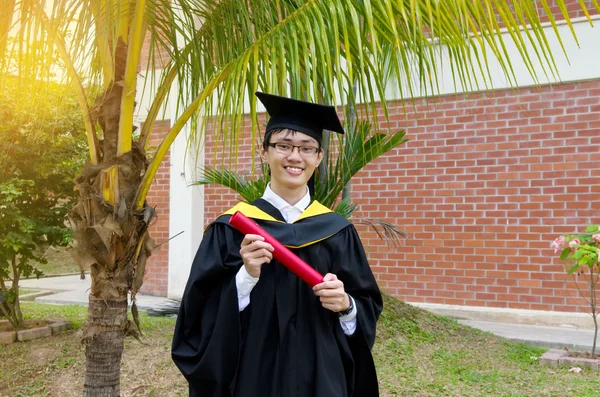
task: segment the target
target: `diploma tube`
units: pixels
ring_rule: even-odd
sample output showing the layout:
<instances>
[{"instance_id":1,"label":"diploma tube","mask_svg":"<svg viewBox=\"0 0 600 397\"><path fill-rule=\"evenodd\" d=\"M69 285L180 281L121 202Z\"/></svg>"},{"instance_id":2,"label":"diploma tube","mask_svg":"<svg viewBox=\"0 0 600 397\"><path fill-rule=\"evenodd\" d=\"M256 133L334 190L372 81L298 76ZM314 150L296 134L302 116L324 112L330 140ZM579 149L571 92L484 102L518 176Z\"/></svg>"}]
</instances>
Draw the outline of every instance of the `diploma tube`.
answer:
<instances>
[{"instance_id":1,"label":"diploma tube","mask_svg":"<svg viewBox=\"0 0 600 397\"><path fill-rule=\"evenodd\" d=\"M266 242L274 247L273 257L305 282L312 287L322 282L324 277L318 272L283 245L253 221L237 210L228 222L243 234L254 234L262 236Z\"/></svg>"}]
</instances>

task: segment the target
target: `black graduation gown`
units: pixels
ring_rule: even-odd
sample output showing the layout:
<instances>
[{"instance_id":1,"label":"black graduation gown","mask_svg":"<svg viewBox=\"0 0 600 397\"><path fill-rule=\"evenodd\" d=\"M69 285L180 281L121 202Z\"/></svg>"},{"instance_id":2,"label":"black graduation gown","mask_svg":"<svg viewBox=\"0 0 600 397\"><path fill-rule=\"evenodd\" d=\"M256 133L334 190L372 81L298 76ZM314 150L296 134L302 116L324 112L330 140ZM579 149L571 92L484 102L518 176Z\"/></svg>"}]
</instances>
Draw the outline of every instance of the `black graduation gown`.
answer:
<instances>
[{"instance_id":1,"label":"black graduation gown","mask_svg":"<svg viewBox=\"0 0 600 397\"><path fill-rule=\"evenodd\" d=\"M227 223L231 215L226 213L208 227L193 263L178 315L172 346L173 360L189 382L191 397L375 397L379 395L375 368L370 350L374 342L377 319L382 309L382 298L354 226L337 214L330 212L322 214L316 201L304 213L317 213L287 225L278 210L261 198L251 204L256 211L242 211L322 274L333 273L344 283L345 289L354 299L358 310L356 332L350 337L343 333L337 314L324 308L310 287L275 260L262 266L260 279L251 292L249 306L239 313L235 277L242 264L239 252L243 235Z\"/></svg>"}]
</instances>

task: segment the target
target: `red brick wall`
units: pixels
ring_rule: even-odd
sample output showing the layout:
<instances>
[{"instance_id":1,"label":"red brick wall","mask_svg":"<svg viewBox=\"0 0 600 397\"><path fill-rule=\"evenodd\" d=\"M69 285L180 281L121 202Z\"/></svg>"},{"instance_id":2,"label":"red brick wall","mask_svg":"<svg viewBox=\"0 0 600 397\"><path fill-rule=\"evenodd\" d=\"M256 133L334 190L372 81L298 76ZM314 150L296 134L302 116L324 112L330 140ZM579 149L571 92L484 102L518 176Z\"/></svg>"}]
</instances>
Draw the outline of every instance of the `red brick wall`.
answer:
<instances>
[{"instance_id":1,"label":"red brick wall","mask_svg":"<svg viewBox=\"0 0 600 397\"><path fill-rule=\"evenodd\" d=\"M156 244L164 243L153 252L146 265L146 271L141 292L146 294L166 296L168 285L168 268L169 244L166 242L169 238L169 200L170 178L169 174L170 166L170 152L169 150L160 166L147 197L148 204L156 209L157 216L149 230L151 236ZM170 120L164 120L155 122L150 143L150 151L154 151L170 129Z\"/></svg>"},{"instance_id":2,"label":"red brick wall","mask_svg":"<svg viewBox=\"0 0 600 397\"><path fill-rule=\"evenodd\" d=\"M563 0L563 1L568 12L570 18L581 18L586 16L580 4L580 0ZM561 12L556 0L546 0L552 12L554 19L558 21L564 20ZM538 1L537 4L538 15L541 17L542 22L547 22L548 20L547 15L542 5L542 2ZM582 0L591 16L596 13L594 5L594 0ZM511 10L515 8L511 6Z\"/></svg>"},{"instance_id":3,"label":"red brick wall","mask_svg":"<svg viewBox=\"0 0 600 397\"><path fill-rule=\"evenodd\" d=\"M560 262L549 248L550 242L560 234L581 230L588 222L600 222L600 210L595 199L600 189L600 163L593 161L600 149L600 80L552 87L522 89L515 92L508 90L468 96L447 96L430 102L418 101L415 109L407 107L407 119L401 111L392 115L393 129L408 126L411 142L372 165L358 177L352 190L365 216L385 218L392 221L410 234L411 238L395 253L380 244L372 231L363 234L382 287L406 301L463 305L563 311L573 311L577 306L577 290L568 282Z\"/></svg>"},{"instance_id":4,"label":"red brick wall","mask_svg":"<svg viewBox=\"0 0 600 397\"><path fill-rule=\"evenodd\" d=\"M582 169L592 162L590 155L582 150L597 151L598 145L587 132L598 132L597 120L577 121L581 117L586 118L584 106L590 106L588 117L598 116L598 82L589 89L580 90L571 85L559 86L564 99L554 99L547 87L540 94L534 90L508 91L470 97L478 104L472 107L464 97L448 96L431 101L426 105L420 102L415 113L407 106L408 118L404 120L402 111L392 109L394 128L406 127L413 142L374 163L354 180L353 194L360 206L357 216L380 217L398 225L411 234L411 239L394 253L377 239L375 234L358 224L381 286L405 300L431 302L557 310L572 310L576 291L570 283L566 288L561 266L547 249L550 239L560 232L569 232L597 215L591 208L582 208L577 200L600 190L597 184L581 185L597 176L597 170ZM149 204L157 206L158 218L150 231L157 244L168 239L168 202L169 183L168 156L160 169L148 198ZM148 261L143 292L160 295L167 294L168 244L163 244ZM208 187L204 198L206 223L236 201L234 195L224 188ZM572 18L584 16L577 0L566 0ZM146 70L149 57L148 34L142 51L139 71ZM248 171L251 165L249 154L242 153L237 166ZM155 67L163 68L168 58L166 50L155 56ZM551 139L557 146L546 147L547 137L553 134L552 128L566 128L564 133L555 132ZM533 159L554 162L551 169L537 169L542 163ZM170 125L167 121L154 127L164 135ZM218 154L212 157L208 153L207 164L222 162ZM549 220L549 227L531 223L536 219ZM500 175L520 172L517 180ZM550 4L557 19L561 19L553 0ZM249 136L239 146L250 147ZM477 132L469 136L464 128L472 128ZM519 112L518 119L508 119L513 112ZM508 157L507 162L500 161L501 152ZM562 161L568 166L575 169L560 169ZM584 0L590 10L593 0ZM498 222L509 217L507 226ZM520 171L519 166L528 167L529 171ZM586 147L585 139L595 146ZM567 185L575 180L580 186ZM515 110L518 103L526 107ZM151 144L159 143L157 135ZM559 117L574 119L567 122ZM517 148L503 148L511 144ZM562 205L551 200L562 200Z\"/></svg>"},{"instance_id":5,"label":"red brick wall","mask_svg":"<svg viewBox=\"0 0 600 397\"><path fill-rule=\"evenodd\" d=\"M140 61L138 65L138 72L143 72L149 69L163 69L168 63L170 58L168 50L162 46L162 43L167 43L171 40L168 40L163 32L172 30L169 26L154 26L151 31L147 29L140 55ZM171 11L164 10L162 3L150 3L148 7L155 5L158 9L154 11L158 14L166 14ZM155 52L151 53L150 43L151 39L155 42L155 46L151 49ZM168 23L169 18L162 17L163 23ZM163 36L160 40L159 37L152 38L153 34L157 36Z\"/></svg>"},{"instance_id":6,"label":"red brick wall","mask_svg":"<svg viewBox=\"0 0 600 397\"><path fill-rule=\"evenodd\" d=\"M600 188L600 162L595 161L600 151L600 80L549 87L499 91L466 95L449 95L425 101L419 99L403 108L399 101L390 105L392 129L406 128L410 142L379 159L362 171L352 182L352 197L360 206L355 217L380 218L393 223L411 236L398 249L392 249L381 242L373 231L362 225L357 225L380 287L406 301L461 305L561 311L587 310L577 297L578 292L563 270L563 265L549 247L552 240L560 234L581 230L589 222L600 222L600 210L597 199ZM205 191L205 214L207 223L235 202L235 196L224 188L207 187ZM249 169L248 155L238 161L241 169ZM241 146L248 145L250 141L246 139Z\"/></svg>"}]
</instances>

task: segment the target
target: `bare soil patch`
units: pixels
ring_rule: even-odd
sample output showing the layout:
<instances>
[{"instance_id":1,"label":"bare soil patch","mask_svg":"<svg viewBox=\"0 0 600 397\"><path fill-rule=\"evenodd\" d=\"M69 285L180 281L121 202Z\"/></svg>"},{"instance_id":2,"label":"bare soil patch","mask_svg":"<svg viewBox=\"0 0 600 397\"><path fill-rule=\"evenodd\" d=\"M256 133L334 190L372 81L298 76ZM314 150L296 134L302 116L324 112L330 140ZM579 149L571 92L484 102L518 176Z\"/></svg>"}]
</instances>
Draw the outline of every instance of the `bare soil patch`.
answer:
<instances>
[{"instance_id":1,"label":"bare soil patch","mask_svg":"<svg viewBox=\"0 0 600 397\"><path fill-rule=\"evenodd\" d=\"M72 330L41 339L0 347L0 397L59 397L80 396L82 392L85 370L84 346L80 343L79 330ZM187 383L173 363L170 356L170 345L174 323L173 319L159 319L142 320L144 336L141 342L134 339L127 339L122 362L121 381L121 397L170 397L187 396Z\"/></svg>"}]
</instances>

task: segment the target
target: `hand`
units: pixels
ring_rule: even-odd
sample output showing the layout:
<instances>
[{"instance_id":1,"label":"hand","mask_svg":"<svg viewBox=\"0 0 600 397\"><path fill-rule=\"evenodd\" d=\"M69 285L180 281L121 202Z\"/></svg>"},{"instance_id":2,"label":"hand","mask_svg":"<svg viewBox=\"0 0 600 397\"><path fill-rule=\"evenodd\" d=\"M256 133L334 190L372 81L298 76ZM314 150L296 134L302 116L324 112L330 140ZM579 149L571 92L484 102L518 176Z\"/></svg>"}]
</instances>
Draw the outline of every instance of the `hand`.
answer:
<instances>
[{"instance_id":1,"label":"hand","mask_svg":"<svg viewBox=\"0 0 600 397\"><path fill-rule=\"evenodd\" d=\"M273 246L265 242L262 236L252 234L248 234L244 238L241 244L240 253L242 259L247 272L251 276L257 278L260 276L261 268L264 263L269 263L272 259Z\"/></svg>"},{"instance_id":2,"label":"hand","mask_svg":"<svg viewBox=\"0 0 600 397\"><path fill-rule=\"evenodd\" d=\"M336 313L342 311L347 310L350 305L350 299L344 288L343 282L337 278L338 277L334 274L329 273L325 275L323 282L314 286L313 290L316 296L319 296L323 307Z\"/></svg>"}]
</instances>

